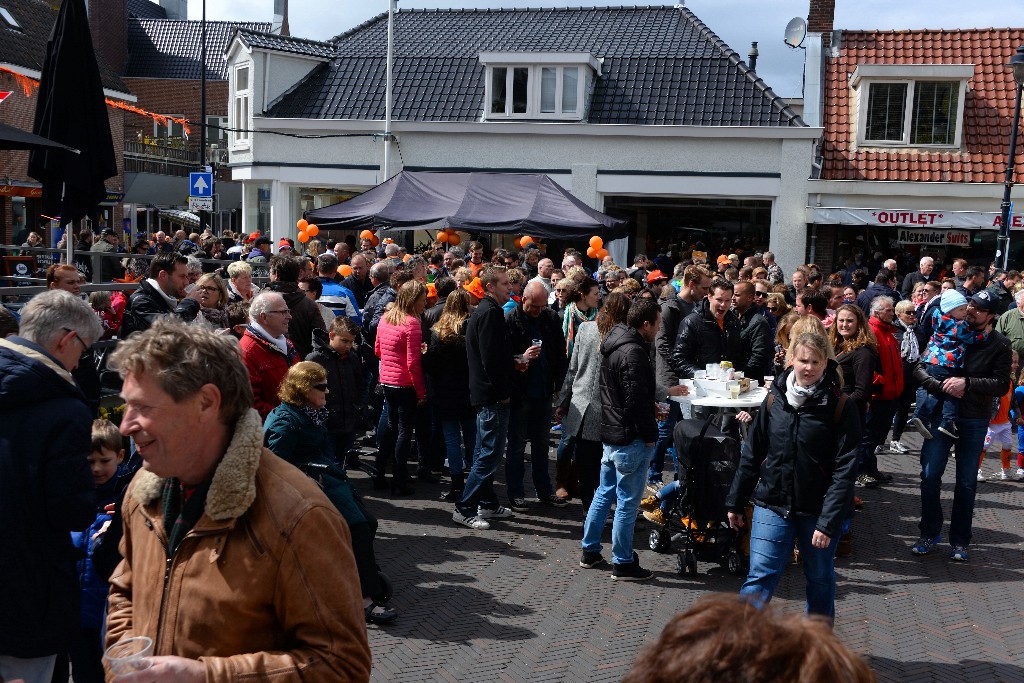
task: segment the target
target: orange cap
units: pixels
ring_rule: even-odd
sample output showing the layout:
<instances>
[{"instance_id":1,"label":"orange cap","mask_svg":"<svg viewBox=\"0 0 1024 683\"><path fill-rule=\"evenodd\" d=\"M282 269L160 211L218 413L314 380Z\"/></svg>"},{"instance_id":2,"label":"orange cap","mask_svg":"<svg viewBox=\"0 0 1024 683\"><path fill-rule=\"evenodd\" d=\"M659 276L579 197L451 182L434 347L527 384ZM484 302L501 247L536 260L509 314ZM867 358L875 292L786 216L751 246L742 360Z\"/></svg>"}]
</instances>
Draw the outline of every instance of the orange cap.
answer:
<instances>
[{"instance_id":1,"label":"orange cap","mask_svg":"<svg viewBox=\"0 0 1024 683\"><path fill-rule=\"evenodd\" d=\"M480 299L484 298L485 294L485 291L479 278L475 277L470 281L463 285L463 288L470 293Z\"/></svg>"}]
</instances>

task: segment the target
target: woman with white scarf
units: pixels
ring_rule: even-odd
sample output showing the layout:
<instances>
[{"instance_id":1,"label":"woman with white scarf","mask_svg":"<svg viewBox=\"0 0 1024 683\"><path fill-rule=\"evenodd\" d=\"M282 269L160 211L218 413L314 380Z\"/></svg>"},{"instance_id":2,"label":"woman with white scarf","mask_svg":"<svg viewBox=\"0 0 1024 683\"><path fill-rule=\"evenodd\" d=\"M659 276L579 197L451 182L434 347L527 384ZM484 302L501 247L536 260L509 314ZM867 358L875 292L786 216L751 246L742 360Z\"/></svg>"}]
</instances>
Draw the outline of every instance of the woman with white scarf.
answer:
<instances>
[{"instance_id":1,"label":"woman with white scarf","mask_svg":"<svg viewBox=\"0 0 1024 683\"><path fill-rule=\"evenodd\" d=\"M831 360L830 342L821 334L806 332L796 335L790 347L790 366L775 380L752 425L749 436L742 445L740 463L725 503L730 524L736 531L751 523L749 575L739 593L761 604L769 602L787 565L791 562L794 539L799 547L807 585L807 613L833 618L836 585L834 563L839 537L852 509L857 463L857 449L861 435L858 409L842 393L835 360ZM753 520L745 520L744 513L748 500L754 504Z\"/></svg>"},{"instance_id":2,"label":"woman with white scarf","mask_svg":"<svg viewBox=\"0 0 1024 683\"><path fill-rule=\"evenodd\" d=\"M893 426L889 452L904 454L911 450L902 442L901 438L904 431L911 406L915 401L918 384L913 378L913 369L919 360L921 355L918 336L915 329L918 322L914 301L904 300L896 304L895 309L896 316L894 322L895 330L894 334L900 346L904 375L903 391L898 400L898 405Z\"/></svg>"}]
</instances>

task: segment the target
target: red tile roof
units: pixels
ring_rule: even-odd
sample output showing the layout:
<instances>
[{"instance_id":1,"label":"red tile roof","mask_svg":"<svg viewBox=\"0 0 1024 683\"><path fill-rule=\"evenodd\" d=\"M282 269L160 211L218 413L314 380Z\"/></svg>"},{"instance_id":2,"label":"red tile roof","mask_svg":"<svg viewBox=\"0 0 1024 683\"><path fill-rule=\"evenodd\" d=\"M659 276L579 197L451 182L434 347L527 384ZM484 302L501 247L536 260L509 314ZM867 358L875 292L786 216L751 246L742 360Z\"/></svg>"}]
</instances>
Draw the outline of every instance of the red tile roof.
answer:
<instances>
[{"instance_id":1,"label":"red tile roof","mask_svg":"<svg viewBox=\"0 0 1024 683\"><path fill-rule=\"evenodd\" d=\"M1002 183L1004 178L1015 95L1015 86L1010 69L1006 65L1019 46L1024 44L1024 29L967 29L963 30L867 31L843 31L840 58L827 61L825 77L825 104L822 178L850 180L969 182L976 183ZM851 100L855 93L848 83L856 68L862 64L975 64L974 76L969 80L964 107L964 124L961 150L932 151L919 149L856 149L856 118ZM1024 133L1023 129L1017 141L1016 182L1024 182Z\"/></svg>"}]
</instances>

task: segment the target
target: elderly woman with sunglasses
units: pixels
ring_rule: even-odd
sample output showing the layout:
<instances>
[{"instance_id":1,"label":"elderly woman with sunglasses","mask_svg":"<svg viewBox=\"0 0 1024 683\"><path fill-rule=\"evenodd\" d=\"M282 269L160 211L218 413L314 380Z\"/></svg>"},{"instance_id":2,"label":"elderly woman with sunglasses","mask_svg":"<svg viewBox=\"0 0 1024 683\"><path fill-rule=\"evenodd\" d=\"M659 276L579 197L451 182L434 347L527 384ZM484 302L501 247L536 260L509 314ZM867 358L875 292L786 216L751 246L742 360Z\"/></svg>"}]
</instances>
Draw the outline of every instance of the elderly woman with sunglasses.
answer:
<instances>
[{"instance_id":1,"label":"elderly woman with sunglasses","mask_svg":"<svg viewBox=\"0 0 1024 683\"><path fill-rule=\"evenodd\" d=\"M329 413L326 407L328 389L326 369L313 361L302 361L288 369L279 391L280 404L268 415L264 428L264 444L277 456L296 466L317 483L345 519L351 532L353 552L359 574L367 623L387 624L397 618L397 612L384 606L391 592L382 585L373 549L373 542L378 522L366 509L350 482L342 460L338 459L333 451L333 442L324 426Z\"/></svg>"}]
</instances>

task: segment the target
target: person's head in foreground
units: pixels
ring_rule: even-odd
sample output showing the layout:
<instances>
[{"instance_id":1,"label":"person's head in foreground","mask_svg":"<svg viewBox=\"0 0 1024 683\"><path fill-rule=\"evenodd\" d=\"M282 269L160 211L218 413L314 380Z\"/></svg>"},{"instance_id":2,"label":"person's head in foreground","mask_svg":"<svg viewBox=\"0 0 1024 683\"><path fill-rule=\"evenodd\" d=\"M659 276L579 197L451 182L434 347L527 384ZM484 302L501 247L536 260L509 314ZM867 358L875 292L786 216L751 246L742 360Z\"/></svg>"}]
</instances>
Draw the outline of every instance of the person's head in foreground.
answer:
<instances>
[{"instance_id":1,"label":"person's head in foreground","mask_svg":"<svg viewBox=\"0 0 1024 683\"><path fill-rule=\"evenodd\" d=\"M753 602L734 595L718 594L702 598L684 613L676 616L667 624L658 640L639 655L622 683L872 683L877 679L865 661L846 647L835 635L826 619L799 615L779 615L768 606L759 607Z\"/></svg>"}]
</instances>

